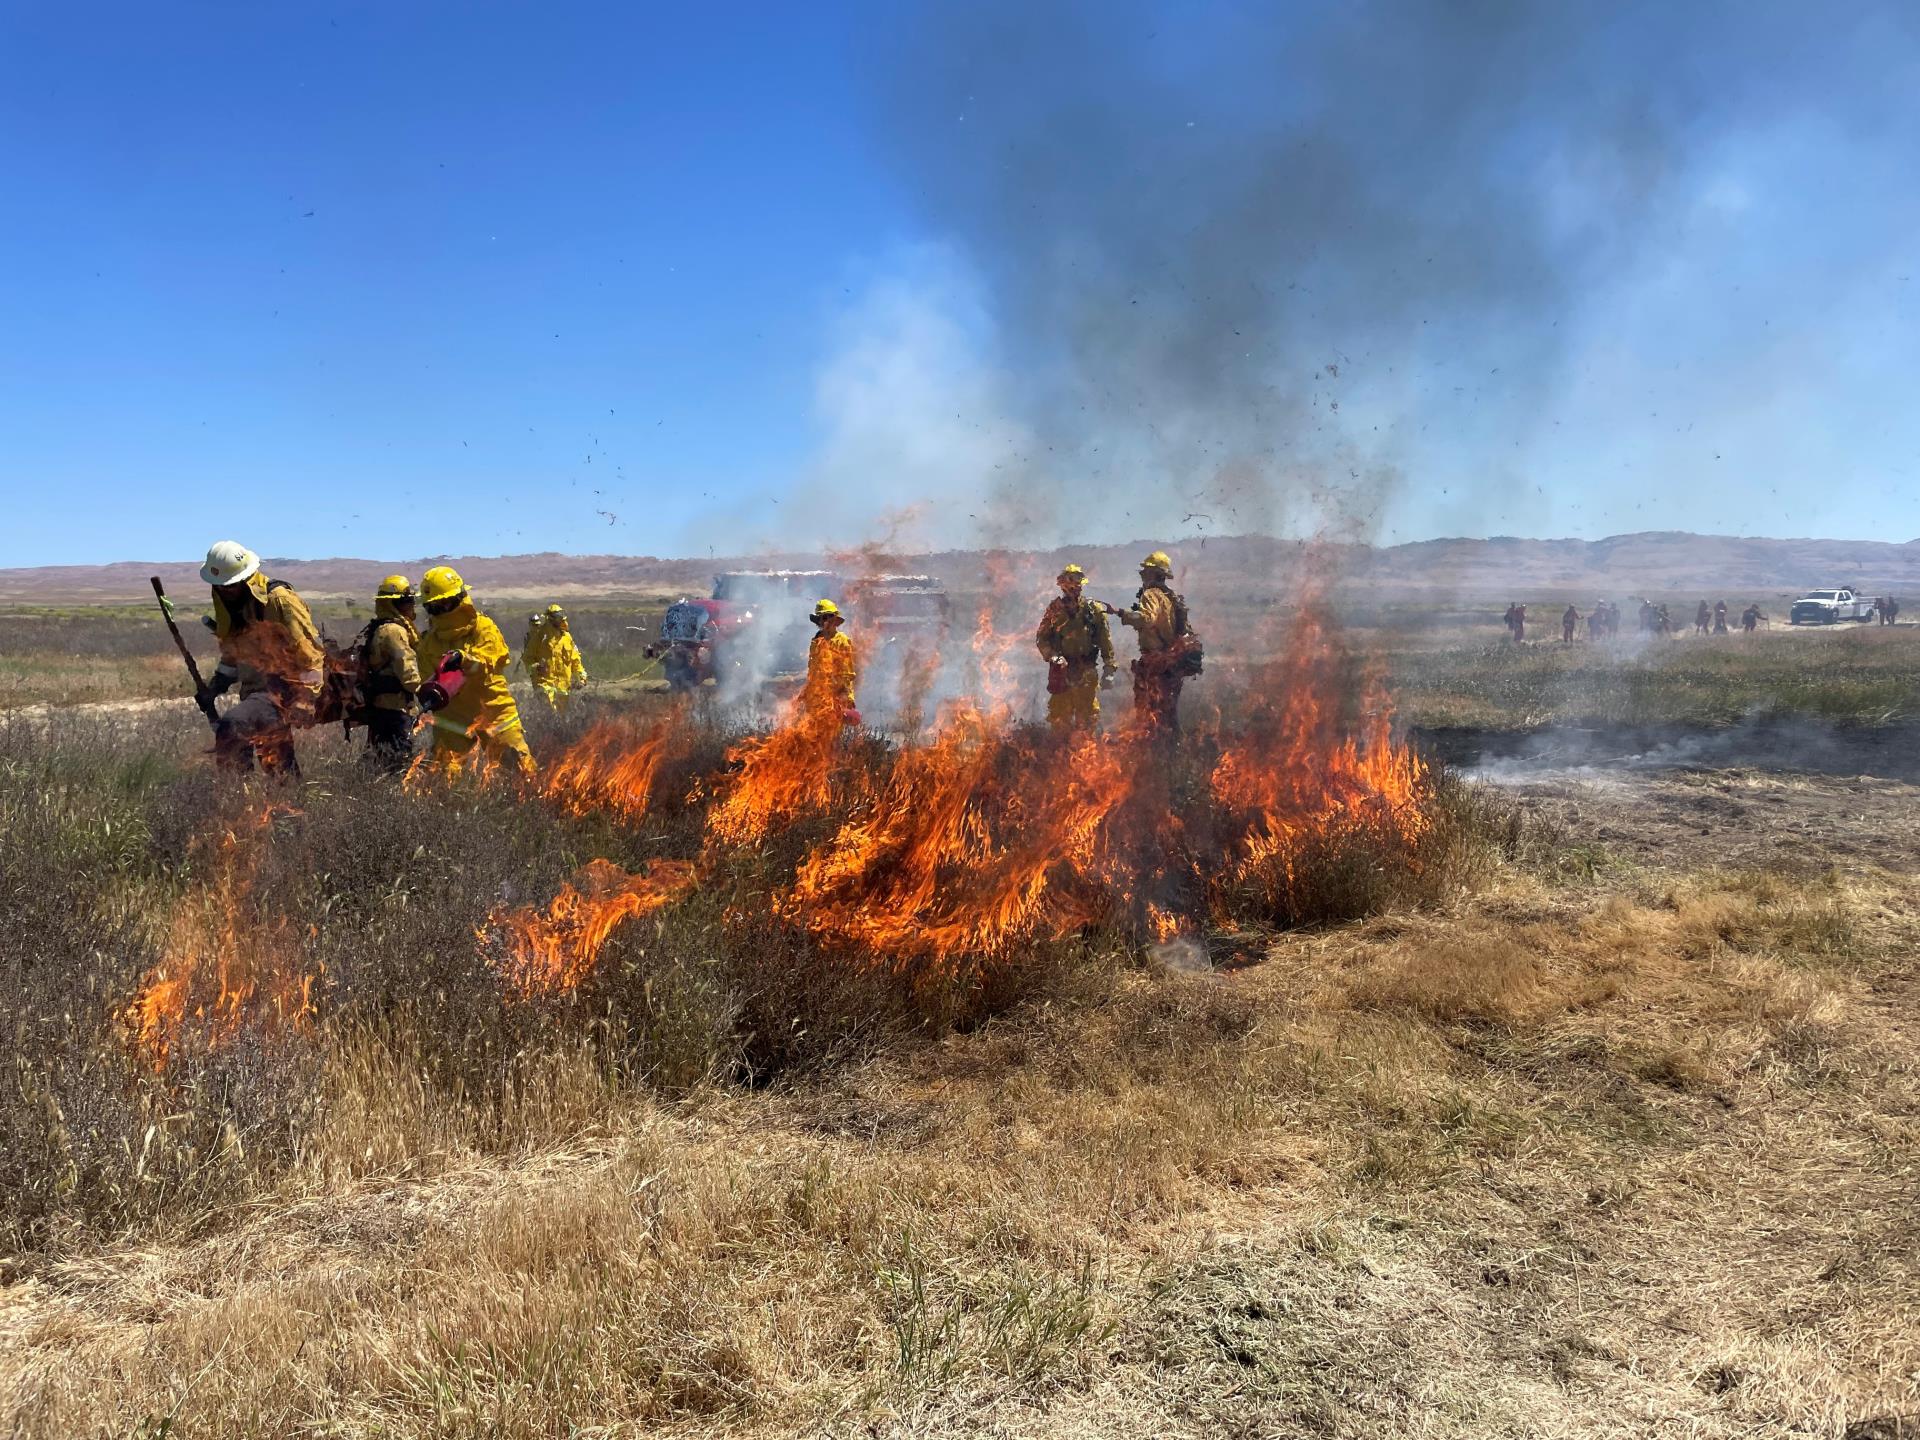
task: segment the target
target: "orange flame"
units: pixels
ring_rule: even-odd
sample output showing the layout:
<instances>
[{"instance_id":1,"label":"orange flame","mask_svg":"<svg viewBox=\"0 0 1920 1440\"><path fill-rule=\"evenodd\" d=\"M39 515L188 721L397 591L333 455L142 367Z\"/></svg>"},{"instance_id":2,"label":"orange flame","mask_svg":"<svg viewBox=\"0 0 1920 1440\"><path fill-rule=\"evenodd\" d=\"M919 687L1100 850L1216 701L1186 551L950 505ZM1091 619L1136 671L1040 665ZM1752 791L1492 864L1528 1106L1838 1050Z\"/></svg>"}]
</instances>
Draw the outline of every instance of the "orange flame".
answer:
<instances>
[{"instance_id":1,"label":"orange flame","mask_svg":"<svg viewBox=\"0 0 1920 1440\"><path fill-rule=\"evenodd\" d=\"M778 903L778 912L822 938L888 958L950 961L962 955L992 954L1036 933L1061 934L1094 918L1094 908L1069 886L1052 884L1056 874L1084 874L1096 868L1102 826L1130 791L1120 749L1084 735L1063 749L1047 737L1029 734L1016 743L977 710L962 707L927 746L901 753L881 787L799 869L794 886Z\"/></svg>"},{"instance_id":2,"label":"orange flame","mask_svg":"<svg viewBox=\"0 0 1920 1440\"><path fill-rule=\"evenodd\" d=\"M626 921L648 915L681 898L696 882L695 867L688 861L656 860L641 874L630 874L606 859L594 859L544 907L523 907L496 912L478 934L485 944L496 930L504 934L507 948L498 963L504 979L523 1000L568 992L578 987L597 967L600 954L615 929Z\"/></svg>"},{"instance_id":3,"label":"orange flame","mask_svg":"<svg viewBox=\"0 0 1920 1440\"><path fill-rule=\"evenodd\" d=\"M678 708L645 725L622 720L600 721L566 751L544 775L543 792L571 814L582 815L607 809L632 822L644 818L653 803L664 765L690 755L692 735Z\"/></svg>"},{"instance_id":4,"label":"orange flame","mask_svg":"<svg viewBox=\"0 0 1920 1440\"><path fill-rule=\"evenodd\" d=\"M1354 685L1352 668L1321 609L1305 606L1276 658L1253 668L1249 718L1188 742L1217 748L1196 798L1175 781L1194 751L1171 752L1135 731L1054 733L1012 722L1015 709L1036 686L1035 664L1020 664L1025 632L997 628L991 602L980 612L974 645L979 690L998 701L949 703L924 741L891 752L842 744L844 695L817 685L787 705L772 732L739 740L726 753L726 771L696 783L689 798L707 803L699 857L657 861L635 875L604 859L589 863L545 905L497 909L480 929L511 992L524 999L569 992L593 974L617 927L675 903L727 865L729 854L807 816L837 816L832 835L798 862L791 882L770 897L772 914L831 949L937 981L970 964L1005 959L1019 944L1066 935L1104 919L1121 920L1158 945L1186 942L1208 924L1207 901L1231 898L1210 882L1221 876L1293 884L1296 860L1314 840L1353 827L1404 844L1405 863L1417 866L1432 785L1424 764L1392 734L1392 708L1378 673ZM696 747L690 714L681 709L648 722L605 721L554 762L539 784L545 797L574 815L609 812L631 823L651 814ZM164 1031L189 1012L210 1020L247 1011L304 1014L308 992L263 1001L260 982L213 963L212 999L195 1001L198 970L168 965L155 972L132 1017L141 1035ZM245 954L236 932L207 946L207 956Z\"/></svg>"},{"instance_id":5,"label":"orange flame","mask_svg":"<svg viewBox=\"0 0 1920 1440\"><path fill-rule=\"evenodd\" d=\"M1428 824L1423 804L1429 780L1426 766L1410 748L1393 740L1391 701L1377 672L1366 677L1357 725L1349 724L1341 712L1340 651L1328 637L1326 617L1312 604L1299 615L1283 656L1256 670L1256 707L1248 727L1223 747L1209 784L1218 805L1248 822L1240 866L1242 874L1275 860L1283 865L1301 840L1338 824L1362 824L1407 841L1417 840Z\"/></svg>"},{"instance_id":6,"label":"orange flame","mask_svg":"<svg viewBox=\"0 0 1920 1440\"><path fill-rule=\"evenodd\" d=\"M164 959L149 972L125 1013L135 1048L161 1071L192 1044L210 1053L231 1042L246 1027L268 1032L308 1024L315 1012L313 993L319 967L298 971L286 962L292 950L283 925L255 913L251 898L253 870L276 817L298 813L287 806L264 805L246 824L197 838L192 851L208 870L205 885L178 903L170 921Z\"/></svg>"},{"instance_id":7,"label":"orange flame","mask_svg":"<svg viewBox=\"0 0 1920 1440\"><path fill-rule=\"evenodd\" d=\"M841 711L830 706L812 706L798 700L787 705L780 724L769 734L745 738L727 751L727 763L737 769L707 814L709 838L734 845L756 844L777 827L826 808L831 799L839 766L839 743L844 727Z\"/></svg>"}]
</instances>

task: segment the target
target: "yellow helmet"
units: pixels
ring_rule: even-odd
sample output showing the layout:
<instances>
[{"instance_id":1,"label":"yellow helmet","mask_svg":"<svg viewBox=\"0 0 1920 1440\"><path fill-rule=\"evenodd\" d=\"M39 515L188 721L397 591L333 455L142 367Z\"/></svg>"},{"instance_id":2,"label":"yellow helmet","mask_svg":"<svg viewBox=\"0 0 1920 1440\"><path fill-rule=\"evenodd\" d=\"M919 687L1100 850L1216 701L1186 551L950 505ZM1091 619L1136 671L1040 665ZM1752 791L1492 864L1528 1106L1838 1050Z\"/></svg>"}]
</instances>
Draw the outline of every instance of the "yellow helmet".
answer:
<instances>
[{"instance_id":1,"label":"yellow helmet","mask_svg":"<svg viewBox=\"0 0 1920 1440\"><path fill-rule=\"evenodd\" d=\"M833 618L842 618L840 609L832 600L823 598L816 603L811 613L811 619L817 624L826 619Z\"/></svg>"},{"instance_id":2,"label":"yellow helmet","mask_svg":"<svg viewBox=\"0 0 1920 1440\"><path fill-rule=\"evenodd\" d=\"M410 582L405 575L395 574L387 577L381 581L376 591L376 599L405 600L414 598L414 592Z\"/></svg>"},{"instance_id":3,"label":"yellow helmet","mask_svg":"<svg viewBox=\"0 0 1920 1440\"><path fill-rule=\"evenodd\" d=\"M1069 580L1084 581L1085 575L1083 568L1076 563L1067 563L1056 578L1061 581Z\"/></svg>"},{"instance_id":4,"label":"yellow helmet","mask_svg":"<svg viewBox=\"0 0 1920 1440\"><path fill-rule=\"evenodd\" d=\"M459 599L467 593L467 587L459 573L449 566L437 566L427 570L423 577L421 596L428 606Z\"/></svg>"},{"instance_id":5,"label":"yellow helmet","mask_svg":"<svg viewBox=\"0 0 1920 1440\"><path fill-rule=\"evenodd\" d=\"M1141 563L1140 568L1144 570L1157 570L1170 575L1172 568L1172 562L1167 552L1156 550L1147 556Z\"/></svg>"},{"instance_id":6,"label":"yellow helmet","mask_svg":"<svg viewBox=\"0 0 1920 1440\"><path fill-rule=\"evenodd\" d=\"M548 617L560 619L565 619L565 612L562 606L554 602L547 607L545 613Z\"/></svg>"}]
</instances>

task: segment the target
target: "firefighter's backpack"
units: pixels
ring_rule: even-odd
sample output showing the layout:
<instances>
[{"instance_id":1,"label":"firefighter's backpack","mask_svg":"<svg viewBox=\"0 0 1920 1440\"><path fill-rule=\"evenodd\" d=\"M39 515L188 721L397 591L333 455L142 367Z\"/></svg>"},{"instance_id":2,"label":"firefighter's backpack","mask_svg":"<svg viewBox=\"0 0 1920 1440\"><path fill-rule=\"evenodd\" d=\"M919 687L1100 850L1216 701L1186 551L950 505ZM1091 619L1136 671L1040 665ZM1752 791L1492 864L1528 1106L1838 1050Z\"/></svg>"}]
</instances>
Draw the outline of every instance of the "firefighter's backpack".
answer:
<instances>
[{"instance_id":1,"label":"firefighter's backpack","mask_svg":"<svg viewBox=\"0 0 1920 1440\"><path fill-rule=\"evenodd\" d=\"M1173 673L1182 677L1197 677L1204 673L1204 645L1200 636L1191 628L1187 606L1183 597L1175 593L1174 598L1176 641L1172 648L1174 656Z\"/></svg>"}]
</instances>

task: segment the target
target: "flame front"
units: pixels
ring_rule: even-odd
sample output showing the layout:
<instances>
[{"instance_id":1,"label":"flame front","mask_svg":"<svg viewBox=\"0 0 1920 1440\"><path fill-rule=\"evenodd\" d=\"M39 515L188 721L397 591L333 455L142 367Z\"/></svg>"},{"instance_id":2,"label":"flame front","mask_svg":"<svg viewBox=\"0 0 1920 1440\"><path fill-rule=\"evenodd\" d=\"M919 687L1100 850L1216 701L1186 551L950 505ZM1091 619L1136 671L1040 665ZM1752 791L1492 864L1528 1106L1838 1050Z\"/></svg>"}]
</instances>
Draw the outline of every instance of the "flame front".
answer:
<instances>
[{"instance_id":1,"label":"flame front","mask_svg":"<svg viewBox=\"0 0 1920 1440\"><path fill-rule=\"evenodd\" d=\"M1064 933L1094 918L1097 910L1069 880L1095 874L1103 826L1129 793L1121 749L1088 735L1064 744L1031 731L1016 739L971 706L961 706L928 745L901 753L881 787L801 867L777 911L823 939L896 962L915 958L943 968L961 956L997 954L1015 940Z\"/></svg>"},{"instance_id":2,"label":"flame front","mask_svg":"<svg viewBox=\"0 0 1920 1440\"><path fill-rule=\"evenodd\" d=\"M1237 873L1245 877L1271 869L1290 882L1294 859L1301 845L1340 827L1359 827L1411 847L1430 824L1424 803L1431 781L1426 767L1412 750L1392 737L1392 704L1378 673L1368 675L1362 688L1356 720L1342 716L1341 651L1331 642L1324 614L1312 604L1300 614L1281 658L1256 672L1254 712L1245 728L1224 744L1209 783L1215 802L1244 828L1237 856Z\"/></svg>"},{"instance_id":3,"label":"flame front","mask_svg":"<svg viewBox=\"0 0 1920 1440\"><path fill-rule=\"evenodd\" d=\"M780 723L769 734L745 738L727 751L727 762L735 771L708 813L707 826L710 838L734 845L753 844L765 838L773 829L826 809L833 794L843 725L839 712L796 702L788 703Z\"/></svg>"},{"instance_id":4,"label":"flame front","mask_svg":"<svg viewBox=\"0 0 1920 1440\"><path fill-rule=\"evenodd\" d=\"M840 707L790 701L773 731L733 743L721 771L700 778L685 769L696 748L693 713L682 706L651 722L605 721L554 762L541 783L545 797L572 815L606 812L638 824L669 800L705 805L699 852L691 859L658 861L634 875L604 859L591 862L546 905L496 911L481 929L513 994L526 998L570 991L596 973L606 942L621 925L676 903L698 884L730 888L737 855L807 817L838 816L829 837L809 848L770 897L735 901L730 918L766 910L842 958L911 972L916 983L952 977L968 965L1007 962L1020 945L1112 921L1153 945L1186 944L1236 912L1233 884L1269 898L1298 899L1302 857L1327 838L1380 842L1364 862L1419 866L1433 786L1424 764L1392 734L1392 707L1380 676L1355 672L1323 611L1309 600L1273 659L1249 668L1243 719L1202 729L1176 750L1135 727L1058 733L1013 721L1026 671L1015 663L1023 636L994 626L991 606L982 609L973 647L980 702L949 702L925 740L896 747L847 743Z\"/></svg>"},{"instance_id":5,"label":"flame front","mask_svg":"<svg viewBox=\"0 0 1920 1440\"><path fill-rule=\"evenodd\" d=\"M691 734L678 707L649 725L620 720L600 721L562 755L543 776L542 793L576 816L606 809L632 822L644 818L654 801L664 765L684 758L691 752Z\"/></svg>"},{"instance_id":6,"label":"flame front","mask_svg":"<svg viewBox=\"0 0 1920 1440\"><path fill-rule=\"evenodd\" d=\"M497 911L479 933L484 945L498 933L506 945L499 966L503 977L521 999L572 992L596 969L602 951L615 929L628 920L644 917L681 898L696 882L695 866L686 861L658 860L640 874L630 874L606 859L594 859L544 907L526 907Z\"/></svg>"},{"instance_id":7,"label":"flame front","mask_svg":"<svg viewBox=\"0 0 1920 1440\"><path fill-rule=\"evenodd\" d=\"M313 1016L318 966L303 967L283 922L259 914L252 898L253 872L276 818L298 813L284 806L264 805L237 825L197 838L191 852L207 873L205 884L178 902L170 918L163 960L150 970L125 1013L135 1047L157 1069L164 1069L189 1047L211 1052L229 1044L245 1029L267 1032L307 1025Z\"/></svg>"}]
</instances>

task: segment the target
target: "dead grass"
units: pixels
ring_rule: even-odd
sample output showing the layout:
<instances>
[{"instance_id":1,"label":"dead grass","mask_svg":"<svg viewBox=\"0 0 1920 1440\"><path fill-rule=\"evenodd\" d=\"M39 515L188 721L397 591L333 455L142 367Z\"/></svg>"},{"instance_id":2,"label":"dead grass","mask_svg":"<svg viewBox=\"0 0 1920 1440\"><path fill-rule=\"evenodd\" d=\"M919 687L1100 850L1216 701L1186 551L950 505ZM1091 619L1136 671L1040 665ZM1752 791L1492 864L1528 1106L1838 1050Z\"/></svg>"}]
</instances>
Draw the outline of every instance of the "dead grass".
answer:
<instances>
[{"instance_id":1,"label":"dead grass","mask_svg":"<svg viewBox=\"0 0 1920 1440\"><path fill-rule=\"evenodd\" d=\"M1920 905L1905 877L1737 870L1674 882L1455 798L1447 883L1383 886L1364 863L1343 880L1362 901L1256 948L1246 968L1168 972L1122 960L1101 935L1036 951L1016 974L937 1013L855 971L811 968L775 931L725 926L712 896L620 934L587 993L504 1018L471 932L496 902L542 894L590 853L636 864L685 840L671 812L639 829L562 823L505 795L394 800L321 749L300 819L283 824L255 882L324 964L337 1004L302 1043L245 1049L168 1087L125 1067L125 1045L83 1024L147 965L197 827L218 810L190 717L145 717L106 740L0 747L8 810L0 850L14 1062L6 1095L12 1255L0 1256L0 1417L12 1436L557 1435L1844 1435L1853 1423L1920 1412L1920 1082L1914 1045ZM538 721L549 741L581 719Z\"/></svg>"},{"instance_id":2,"label":"dead grass","mask_svg":"<svg viewBox=\"0 0 1920 1440\"><path fill-rule=\"evenodd\" d=\"M330 1066L326 1119L284 1178L217 1233L41 1263L0 1309L0 1354L15 1434L390 1435L608 1433L1459 1434L1840 1433L1848 1422L1915 1408L1914 1254L1920 1091L1909 1046L1914 916L1899 885L1834 881L1808 896L1760 875L1682 888L1571 892L1514 873L1446 915L1402 915L1281 941L1264 966L1227 975L1112 974L1067 1005L1038 999L977 1029L894 1048L851 1069L762 1093L698 1084L671 1103L610 1084L589 1045L521 1076L514 1131L548 1140L506 1160L398 1060L393 1036L359 1035ZM1797 949L1811 923L1829 958Z\"/></svg>"}]
</instances>

